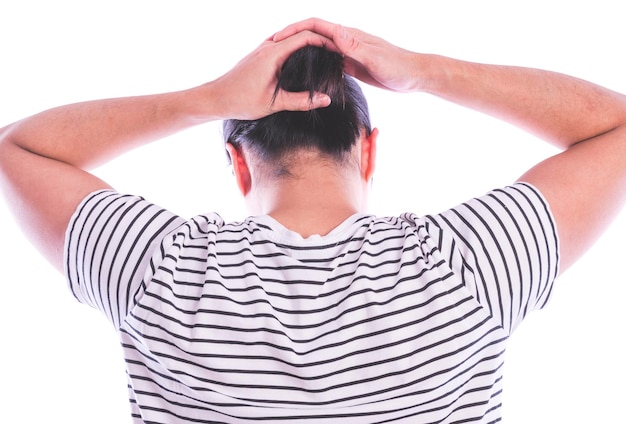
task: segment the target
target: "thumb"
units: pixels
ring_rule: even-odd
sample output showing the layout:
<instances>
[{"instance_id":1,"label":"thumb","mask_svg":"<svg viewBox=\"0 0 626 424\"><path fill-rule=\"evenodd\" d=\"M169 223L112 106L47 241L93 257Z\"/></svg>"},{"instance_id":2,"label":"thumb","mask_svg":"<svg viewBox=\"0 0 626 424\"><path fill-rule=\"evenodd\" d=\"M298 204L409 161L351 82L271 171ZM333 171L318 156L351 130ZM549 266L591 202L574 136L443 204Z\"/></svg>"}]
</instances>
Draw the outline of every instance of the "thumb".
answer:
<instances>
[{"instance_id":1,"label":"thumb","mask_svg":"<svg viewBox=\"0 0 626 424\"><path fill-rule=\"evenodd\" d=\"M312 97L309 92L289 92L282 90L280 90L276 97L272 108L276 111L288 110L289 111L306 111L319 108L326 107L332 102L328 95L321 93L314 93Z\"/></svg>"}]
</instances>

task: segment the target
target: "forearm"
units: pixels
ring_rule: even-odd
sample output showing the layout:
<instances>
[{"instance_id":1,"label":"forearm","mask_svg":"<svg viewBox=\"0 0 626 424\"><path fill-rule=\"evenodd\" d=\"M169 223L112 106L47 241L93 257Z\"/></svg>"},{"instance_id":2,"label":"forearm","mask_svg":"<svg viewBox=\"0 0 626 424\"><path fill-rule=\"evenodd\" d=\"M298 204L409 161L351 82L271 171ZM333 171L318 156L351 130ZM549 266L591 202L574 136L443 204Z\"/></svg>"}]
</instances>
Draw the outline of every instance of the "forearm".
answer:
<instances>
[{"instance_id":1,"label":"forearm","mask_svg":"<svg viewBox=\"0 0 626 424\"><path fill-rule=\"evenodd\" d=\"M324 45L328 40L316 34L307 33L296 35L281 42L266 41L220 78L198 87L178 92L147 96L102 100L65 106L49 110L0 129L0 190L4 193L18 220L35 245L45 254L56 267L63 269L63 255L66 229L72 215L82 200L94 191L110 188L109 184L85 171L133 148L207 121L232 118L241 119L257 119L282 110L308 110L329 105L329 97L318 93L311 98L309 92L291 93L281 90L276 94L277 75L285 59L297 49L306 45Z\"/></svg>"},{"instance_id":2,"label":"forearm","mask_svg":"<svg viewBox=\"0 0 626 424\"><path fill-rule=\"evenodd\" d=\"M558 73L527 68L479 64L430 55L417 55L416 65L420 70L421 90L458 104L487 114L506 121L540 137L561 148L567 148L576 143L613 130L626 122L626 103L623 95L585 81Z\"/></svg>"},{"instance_id":3,"label":"forearm","mask_svg":"<svg viewBox=\"0 0 626 424\"><path fill-rule=\"evenodd\" d=\"M189 90L155 95L99 100L63 106L45 111L17 122L4 129L0 135L3 143L12 143L25 150L37 155L53 159L84 169L92 168L134 148L215 118L217 114L212 108L205 92L210 90L210 84ZM205 100L200 101L202 95Z\"/></svg>"}]
</instances>

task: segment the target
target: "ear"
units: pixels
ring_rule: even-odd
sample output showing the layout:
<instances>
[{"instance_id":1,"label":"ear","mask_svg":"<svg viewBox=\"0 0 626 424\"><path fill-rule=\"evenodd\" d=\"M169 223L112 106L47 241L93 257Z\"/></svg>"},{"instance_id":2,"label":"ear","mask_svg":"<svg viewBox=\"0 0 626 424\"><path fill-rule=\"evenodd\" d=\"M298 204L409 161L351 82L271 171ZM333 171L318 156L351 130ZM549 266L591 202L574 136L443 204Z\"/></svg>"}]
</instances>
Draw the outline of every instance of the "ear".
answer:
<instances>
[{"instance_id":1,"label":"ear","mask_svg":"<svg viewBox=\"0 0 626 424\"><path fill-rule=\"evenodd\" d=\"M244 197L248 194L251 188L252 181L250 171L244 156L243 153L230 143L226 143L226 148L231 160L234 175L236 179L236 182L240 191Z\"/></svg>"},{"instance_id":2,"label":"ear","mask_svg":"<svg viewBox=\"0 0 626 424\"><path fill-rule=\"evenodd\" d=\"M377 128L374 128L369 135L362 137L361 144L361 177L368 183L372 178L375 170L377 137L379 132Z\"/></svg>"}]
</instances>

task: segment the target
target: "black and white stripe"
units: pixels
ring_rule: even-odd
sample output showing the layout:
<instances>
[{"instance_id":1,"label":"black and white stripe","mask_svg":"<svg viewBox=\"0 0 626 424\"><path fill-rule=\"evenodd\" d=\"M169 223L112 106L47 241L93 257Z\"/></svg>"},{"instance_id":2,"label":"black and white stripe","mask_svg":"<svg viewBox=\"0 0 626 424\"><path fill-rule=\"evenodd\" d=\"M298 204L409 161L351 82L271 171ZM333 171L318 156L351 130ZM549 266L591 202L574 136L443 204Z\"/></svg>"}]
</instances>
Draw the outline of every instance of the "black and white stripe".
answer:
<instances>
[{"instance_id":1,"label":"black and white stripe","mask_svg":"<svg viewBox=\"0 0 626 424\"><path fill-rule=\"evenodd\" d=\"M441 214L420 218L410 214L387 219L356 214L327 236L302 239L269 217L253 217L241 223L224 224L218 215L202 215L186 221L142 199L106 191L94 193L79 207L67 232L67 269L72 291L78 299L102 310L119 330L125 356L133 414L137 422L156 423L258 422L395 422L444 423L499 420L503 354L508 336L530 310L546 305L557 270L558 241L548 208L536 190L526 184L517 184L470 201Z\"/></svg>"}]
</instances>

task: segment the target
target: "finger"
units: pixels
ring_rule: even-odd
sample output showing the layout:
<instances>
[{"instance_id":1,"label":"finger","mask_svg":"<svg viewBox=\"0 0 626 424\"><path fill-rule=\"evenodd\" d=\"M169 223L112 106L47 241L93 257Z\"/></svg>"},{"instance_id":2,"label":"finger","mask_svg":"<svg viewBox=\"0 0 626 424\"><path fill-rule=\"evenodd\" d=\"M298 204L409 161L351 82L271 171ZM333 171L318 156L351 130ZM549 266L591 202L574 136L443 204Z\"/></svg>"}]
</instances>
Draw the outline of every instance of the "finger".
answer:
<instances>
[{"instance_id":1,"label":"finger","mask_svg":"<svg viewBox=\"0 0 626 424\"><path fill-rule=\"evenodd\" d=\"M297 33L292 36L282 40L278 43L285 47L281 60L285 60L291 53L300 48L309 45L324 47L332 51L340 52L334 41L322 35L307 30Z\"/></svg>"},{"instance_id":2,"label":"finger","mask_svg":"<svg viewBox=\"0 0 626 424\"><path fill-rule=\"evenodd\" d=\"M274 36L274 41L285 41L297 37L301 34L316 34L324 40L333 42L329 47L333 50L359 61L362 56L366 55L366 52L361 52L362 49L360 40L356 35L361 36L365 34L355 29L345 27L315 18L312 18L289 26Z\"/></svg>"},{"instance_id":3,"label":"finger","mask_svg":"<svg viewBox=\"0 0 626 424\"><path fill-rule=\"evenodd\" d=\"M310 40L317 45L324 45L330 49L348 56L352 56L357 49L359 42L353 35L359 31L348 29L340 25L332 23L315 18L312 18L307 20L291 25L274 35L274 41L279 42L288 40L299 37L302 34L307 34Z\"/></svg>"},{"instance_id":4,"label":"finger","mask_svg":"<svg viewBox=\"0 0 626 424\"><path fill-rule=\"evenodd\" d=\"M338 52L358 59L358 48L360 45L360 39L368 35L353 28L347 28L341 25L332 23L316 18L311 18L291 25L274 35L274 41L281 41L297 35L301 33L315 33L334 43Z\"/></svg>"},{"instance_id":5,"label":"finger","mask_svg":"<svg viewBox=\"0 0 626 424\"><path fill-rule=\"evenodd\" d=\"M323 93L314 93L312 97L308 92L291 92L280 90L277 95L272 108L275 112L287 110L290 111L306 111L319 108L326 107L332 102L329 96Z\"/></svg>"},{"instance_id":6,"label":"finger","mask_svg":"<svg viewBox=\"0 0 626 424\"><path fill-rule=\"evenodd\" d=\"M372 57L372 48L364 37L365 34L357 30L351 28L347 28L340 25L336 25L333 30L334 31L332 39L334 43L342 54L347 58L355 62L364 64Z\"/></svg>"},{"instance_id":7,"label":"finger","mask_svg":"<svg viewBox=\"0 0 626 424\"><path fill-rule=\"evenodd\" d=\"M349 75L369 85L380 88L387 88L381 84L375 79L371 75L366 68L365 68L359 63L347 59L344 63L344 72Z\"/></svg>"},{"instance_id":8,"label":"finger","mask_svg":"<svg viewBox=\"0 0 626 424\"><path fill-rule=\"evenodd\" d=\"M335 24L316 18L311 18L289 25L274 35L274 41L281 41L297 33L304 31L311 31L332 39Z\"/></svg>"},{"instance_id":9,"label":"finger","mask_svg":"<svg viewBox=\"0 0 626 424\"><path fill-rule=\"evenodd\" d=\"M299 32L290 37L284 39L278 42L286 47L286 49L292 52L300 48L308 45L326 47L327 49L339 52L339 49L333 40L323 35L308 30Z\"/></svg>"}]
</instances>

